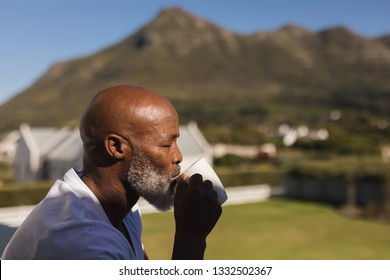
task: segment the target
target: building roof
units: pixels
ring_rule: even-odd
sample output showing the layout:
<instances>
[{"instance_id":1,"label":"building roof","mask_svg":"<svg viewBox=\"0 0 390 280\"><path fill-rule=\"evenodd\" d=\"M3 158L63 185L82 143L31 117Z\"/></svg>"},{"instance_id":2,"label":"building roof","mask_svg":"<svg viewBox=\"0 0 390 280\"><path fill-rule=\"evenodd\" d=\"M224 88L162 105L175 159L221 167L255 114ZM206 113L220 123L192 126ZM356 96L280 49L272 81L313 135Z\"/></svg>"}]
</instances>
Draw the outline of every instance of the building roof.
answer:
<instances>
[{"instance_id":1,"label":"building roof","mask_svg":"<svg viewBox=\"0 0 390 280\"><path fill-rule=\"evenodd\" d=\"M194 130L189 127L191 126L180 126L180 137L178 138L177 143L181 151L186 153L188 155L194 155L203 153L204 149L205 148L202 148L199 142L198 140L197 142L196 135L194 138Z\"/></svg>"},{"instance_id":2,"label":"building roof","mask_svg":"<svg viewBox=\"0 0 390 280\"><path fill-rule=\"evenodd\" d=\"M65 138L53 149L47 154L47 158L51 160L71 161L80 157L83 151L83 146L82 142L80 138L79 131L78 129L73 129L73 130L69 132Z\"/></svg>"},{"instance_id":3,"label":"building roof","mask_svg":"<svg viewBox=\"0 0 390 280\"><path fill-rule=\"evenodd\" d=\"M25 140L29 148L33 147L40 157L45 157L51 160L59 160L63 161L76 159L81 156L83 145L80 138L78 128L72 129L65 127L61 129L48 127L31 127L24 123L21 128L21 133ZM191 122L187 125L181 125L179 128L180 132L180 136L178 139L178 145L184 157L192 158L196 157L200 157L206 153L209 153L212 148L203 136L194 122Z\"/></svg>"},{"instance_id":4,"label":"building roof","mask_svg":"<svg viewBox=\"0 0 390 280\"><path fill-rule=\"evenodd\" d=\"M82 143L79 134L78 129L72 129L65 127L60 129L49 127L35 127L31 128L28 124L23 124L21 127L21 134L30 150L34 149L37 153L38 151L40 157L47 157L51 159L62 159L66 160L69 159L76 158L82 147Z\"/></svg>"}]
</instances>

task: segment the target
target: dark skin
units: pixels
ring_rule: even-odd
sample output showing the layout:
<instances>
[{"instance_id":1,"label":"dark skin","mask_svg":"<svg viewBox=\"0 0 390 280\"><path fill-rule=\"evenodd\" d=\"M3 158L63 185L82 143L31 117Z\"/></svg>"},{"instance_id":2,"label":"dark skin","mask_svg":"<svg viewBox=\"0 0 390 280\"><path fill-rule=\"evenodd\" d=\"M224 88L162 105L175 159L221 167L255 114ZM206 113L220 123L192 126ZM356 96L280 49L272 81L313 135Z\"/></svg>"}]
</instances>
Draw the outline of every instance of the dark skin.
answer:
<instances>
[{"instance_id":1,"label":"dark skin","mask_svg":"<svg viewBox=\"0 0 390 280\"><path fill-rule=\"evenodd\" d=\"M168 100L144 88L132 86L116 86L102 91L93 98L83 115L80 126L80 133L84 144L83 175L82 179L97 197L112 224L128 238L127 233L122 226L122 222L133 206L138 202L139 196L127 187L127 174L130 167L130 161L134 148L140 149L163 174L171 174L182 160L182 155L176 143L179 133L179 122L177 112ZM189 178L179 178L174 203L174 213L176 229L172 254L172 259L203 259L206 246L206 239L218 220L222 211L210 181L203 181L202 176L197 174ZM171 178L173 182L178 173Z\"/></svg>"}]
</instances>

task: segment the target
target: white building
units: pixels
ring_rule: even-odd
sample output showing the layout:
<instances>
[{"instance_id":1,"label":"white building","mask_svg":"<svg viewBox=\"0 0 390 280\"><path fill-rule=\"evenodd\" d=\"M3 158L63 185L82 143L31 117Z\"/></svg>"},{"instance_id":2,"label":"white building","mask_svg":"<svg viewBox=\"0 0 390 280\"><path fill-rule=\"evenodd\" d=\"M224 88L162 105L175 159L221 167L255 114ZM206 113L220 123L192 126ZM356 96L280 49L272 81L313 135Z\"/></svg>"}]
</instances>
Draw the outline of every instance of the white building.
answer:
<instances>
[{"instance_id":1,"label":"white building","mask_svg":"<svg viewBox=\"0 0 390 280\"><path fill-rule=\"evenodd\" d=\"M180 136L177 141L179 148L181 151L183 156L183 160L180 165L183 172L186 169L195 162L202 157L206 159L210 165L213 165L213 148L207 141L199 129L195 122L191 122L184 126L180 126Z\"/></svg>"},{"instance_id":2,"label":"white building","mask_svg":"<svg viewBox=\"0 0 390 280\"><path fill-rule=\"evenodd\" d=\"M23 124L20 128L20 136L16 143L16 149L13 161L14 176L16 180L20 182L24 182L49 179L52 180L61 178L68 169L73 168L78 170L82 169L82 157L83 149L78 128L69 128L65 127L61 129L53 128L40 128L36 127L32 128L28 124ZM178 140L178 145L183 155L182 170L184 170L201 157L205 157L211 165L213 158L213 150L200 131L195 123L192 122L185 126L180 126L180 137Z\"/></svg>"},{"instance_id":3,"label":"white building","mask_svg":"<svg viewBox=\"0 0 390 280\"><path fill-rule=\"evenodd\" d=\"M20 132L16 130L15 130L5 136L0 143L0 162L11 164L13 161L15 157L16 149L16 143L17 141L20 137Z\"/></svg>"},{"instance_id":4,"label":"white building","mask_svg":"<svg viewBox=\"0 0 390 280\"><path fill-rule=\"evenodd\" d=\"M20 182L25 182L38 180L62 178L64 172L72 167L79 169L82 167L82 143L80 138L78 129L71 129L65 127L61 129L51 128L31 128L28 124L23 124L20 128L20 137L17 142L17 146L13 166L15 179Z\"/></svg>"}]
</instances>

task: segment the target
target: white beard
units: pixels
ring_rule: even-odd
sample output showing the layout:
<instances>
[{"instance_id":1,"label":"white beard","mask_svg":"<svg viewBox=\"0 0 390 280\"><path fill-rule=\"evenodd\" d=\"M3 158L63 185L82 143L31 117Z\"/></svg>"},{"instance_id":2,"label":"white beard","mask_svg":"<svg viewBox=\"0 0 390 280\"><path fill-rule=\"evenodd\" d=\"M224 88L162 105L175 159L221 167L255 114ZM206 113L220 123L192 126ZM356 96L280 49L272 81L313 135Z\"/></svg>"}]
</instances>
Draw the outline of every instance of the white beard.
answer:
<instances>
[{"instance_id":1,"label":"white beard","mask_svg":"<svg viewBox=\"0 0 390 280\"><path fill-rule=\"evenodd\" d=\"M147 156L141 151L135 148L133 152L127 177L128 185L135 193L149 202L153 206L162 211L166 211L172 208L174 200L174 187L176 183L171 181L172 175L180 170L180 166L171 173L167 175L163 175L153 164Z\"/></svg>"}]
</instances>

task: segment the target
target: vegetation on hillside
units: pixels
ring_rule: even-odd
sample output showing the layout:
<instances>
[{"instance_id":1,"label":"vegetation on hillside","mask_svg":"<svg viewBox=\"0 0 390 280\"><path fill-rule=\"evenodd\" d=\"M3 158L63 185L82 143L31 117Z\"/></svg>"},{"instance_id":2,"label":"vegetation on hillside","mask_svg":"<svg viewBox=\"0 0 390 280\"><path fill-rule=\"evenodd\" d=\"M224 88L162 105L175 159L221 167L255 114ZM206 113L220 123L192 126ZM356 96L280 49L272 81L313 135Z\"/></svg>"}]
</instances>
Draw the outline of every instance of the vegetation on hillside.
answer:
<instances>
[{"instance_id":1,"label":"vegetation on hillside","mask_svg":"<svg viewBox=\"0 0 390 280\"><path fill-rule=\"evenodd\" d=\"M390 122L388 107L390 103L390 49L386 37L375 39L364 38L345 28L331 28L316 33L291 24L274 31L243 35L232 32L178 8L163 10L154 20L124 40L92 55L55 64L31 86L0 107L0 132L18 128L23 121L35 126L49 126L77 125L81 113L90 97L98 91L108 86L122 83L141 84L168 97L178 109L183 123L194 120L204 128L246 124L253 127L260 125L275 126L283 122L294 124L323 125L323 117L334 109L349 113L351 118L340 127L348 129L368 116L367 122L378 120ZM232 141L245 142L247 138L234 134Z\"/></svg>"}]
</instances>

